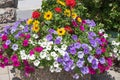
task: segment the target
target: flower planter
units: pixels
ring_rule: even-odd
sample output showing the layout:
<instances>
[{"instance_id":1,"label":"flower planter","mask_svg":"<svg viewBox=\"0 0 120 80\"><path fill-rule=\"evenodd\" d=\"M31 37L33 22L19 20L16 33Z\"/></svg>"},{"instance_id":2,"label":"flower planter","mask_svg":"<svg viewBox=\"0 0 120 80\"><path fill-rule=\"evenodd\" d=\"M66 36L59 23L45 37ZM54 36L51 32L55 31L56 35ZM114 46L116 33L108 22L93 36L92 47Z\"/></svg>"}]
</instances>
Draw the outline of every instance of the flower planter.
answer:
<instances>
[{"instance_id":1,"label":"flower planter","mask_svg":"<svg viewBox=\"0 0 120 80\"><path fill-rule=\"evenodd\" d=\"M22 70L20 75L22 80L74 80L72 76L75 74L71 73L70 73L63 71L59 73L51 73L47 67L47 69L46 68L42 69L35 69L35 72L27 77L24 76L24 72ZM91 80L91 75L83 75L85 76L81 76L80 79L81 80Z\"/></svg>"}]
</instances>

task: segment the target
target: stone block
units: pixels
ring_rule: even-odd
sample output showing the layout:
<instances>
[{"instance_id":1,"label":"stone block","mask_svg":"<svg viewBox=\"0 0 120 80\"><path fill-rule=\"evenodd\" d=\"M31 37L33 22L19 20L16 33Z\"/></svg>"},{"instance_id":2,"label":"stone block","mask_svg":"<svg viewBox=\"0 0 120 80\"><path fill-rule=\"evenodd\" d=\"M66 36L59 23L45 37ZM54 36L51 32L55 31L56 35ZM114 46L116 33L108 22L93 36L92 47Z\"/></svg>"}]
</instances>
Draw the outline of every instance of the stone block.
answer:
<instances>
[{"instance_id":1,"label":"stone block","mask_svg":"<svg viewBox=\"0 0 120 80\"><path fill-rule=\"evenodd\" d=\"M0 8L11 7L15 6L14 5L14 0L0 0Z\"/></svg>"},{"instance_id":2,"label":"stone block","mask_svg":"<svg viewBox=\"0 0 120 80\"><path fill-rule=\"evenodd\" d=\"M14 22L16 18L16 10L13 8L8 8L2 9L1 7L0 12L0 24L11 22Z\"/></svg>"}]
</instances>

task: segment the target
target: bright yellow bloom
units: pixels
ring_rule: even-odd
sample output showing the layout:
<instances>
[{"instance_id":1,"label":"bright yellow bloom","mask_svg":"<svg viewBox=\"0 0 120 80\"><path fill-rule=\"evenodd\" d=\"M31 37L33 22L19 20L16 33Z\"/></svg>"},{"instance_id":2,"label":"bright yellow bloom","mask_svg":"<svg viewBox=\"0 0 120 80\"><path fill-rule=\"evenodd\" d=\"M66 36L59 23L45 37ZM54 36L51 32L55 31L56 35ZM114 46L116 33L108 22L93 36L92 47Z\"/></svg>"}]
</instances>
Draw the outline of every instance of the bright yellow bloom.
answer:
<instances>
[{"instance_id":1,"label":"bright yellow bloom","mask_svg":"<svg viewBox=\"0 0 120 80\"><path fill-rule=\"evenodd\" d=\"M63 28L58 28L57 31L58 35L61 36L65 35L66 30Z\"/></svg>"},{"instance_id":2,"label":"bright yellow bloom","mask_svg":"<svg viewBox=\"0 0 120 80\"><path fill-rule=\"evenodd\" d=\"M33 22L33 26L37 26L41 23L37 20L36 20Z\"/></svg>"},{"instance_id":3,"label":"bright yellow bloom","mask_svg":"<svg viewBox=\"0 0 120 80\"><path fill-rule=\"evenodd\" d=\"M69 18L71 14L69 9L67 9L64 11L64 15L68 16Z\"/></svg>"},{"instance_id":4,"label":"bright yellow bloom","mask_svg":"<svg viewBox=\"0 0 120 80\"><path fill-rule=\"evenodd\" d=\"M53 15L51 11L47 11L46 13L45 11L44 18L44 19L49 20L51 20Z\"/></svg>"},{"instance_id":5,"label":"bright yellow bloom","mask_svg":"<svg viewBox=\"0 0 120 80\"><path fill-rule=\"evenodd\" d=\"M31 19L28 19L26 23L29 25L33 22L33 19L29 18Z\"/></svg>"},{"instance_id":6,"label":"bright yellow bloom","mask_svg":"<svg viewBox=\"0 0 120 80\"><path fill-rule=\"evenodd\" d=\"M65 6L67 5L63 2L59 0L57 0L57 4L58 3L62 5Z\"/></svg>"},{"instance_id":7,"label":"bright yellow bloom","mask_svg":"<svg viewBox=\"0 0 120 80\"><path fill-rule=\"evenodd\" d=\"M40 29L40 27L38 26L33 26L32 29L32 31L37 33Z\"/></svg>"},{"instance_id":8,"label":"bright yellow bloom","mask_svg":"<svg viewBox=\"0 0 120 80\"><path fill-rule=\"evenodd\" d=\"M72 13L72 17L74 20L77 16L77 14L76 13Z\"/></svg>"},{"instance_id":9,"label":"bright yellow bloom","mask_svg":"<svg viewBox=\"0 0 120 80\"><path fill-rule=\"evenodd\" d=\"M82 22L82 20L79 16L77 19L78 22Z\"/></svg>"}]
</instances>

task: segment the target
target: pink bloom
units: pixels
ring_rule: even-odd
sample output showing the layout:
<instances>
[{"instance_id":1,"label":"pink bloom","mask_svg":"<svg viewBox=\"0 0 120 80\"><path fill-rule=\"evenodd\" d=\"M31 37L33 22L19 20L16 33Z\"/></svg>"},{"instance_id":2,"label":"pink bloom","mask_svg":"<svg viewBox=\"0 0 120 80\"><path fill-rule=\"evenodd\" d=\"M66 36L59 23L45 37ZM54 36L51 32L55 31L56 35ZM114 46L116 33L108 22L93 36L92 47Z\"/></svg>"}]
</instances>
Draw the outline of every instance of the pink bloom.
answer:
<instances>
[{"instance_id":1,"label":"pink bloom","mask_svg":"<svg viewBox=\"0 0 120 80\"><path fill-rule=\"evenodd\" d=\"M27 74L34 72L35 71L34 67L30 66L25 66L24 71L25 69L25 73L29 73Z\"/></svg>"},{"instance_id":2,"label":"pink bloom","mask_svg":"<svg viewBox=\"0 0 120 80\"><path fill-rule=\"evenodd\" d=\"M4 34L2 37L2 41L6 41L8 39L7 35Z\"/></svg>"},{"instance_id":3,"label":"pink bloom","mask_svg":"<svg viewBox=\"0 0 120 80\"><path fill-rule=\"evenodd\" d=\"M27 60L23 60L23 62L25 66L29 66L29 64Z\"/></svg>"},{"instance_id":4,"label":"pink bloom","mask_svg":"<svg viewBox=\"0 0 120 80\"><path fill-rule=\"evenodd\" d=\"M4 58L3 57L3 56L0 52L0 59Z\"/></svg>"},{"instance_id":5,"label":"pink bloom","mask_svg":"<svg viewBox=\"0 0 120 80\"><path fill-rule=\"evenodd\" d=\"M37 47L35 47L34 50L39 53L43 50L43 47L39 46Z\"/></svg>"},{"instance_id":6,"label":"pink bloom","mask_svg":"<svg viewBox=\"0 0 120 80\"><path fill-rule=\"evenodd\" d=\"M15 53L14 56L13 54L11 58L12 62L17 61L18 61L18 57Z\"/></svg>"},{"instance_id":7,"label":"pink bloom","mask_svg":"<svg viewBox=\"0 0 120 80\"><path fill-rule=\"evenodd\" d=\"M96 73L94 69L91 67L89 67L89 73L91 74L95 74Z\"/></svg>"},{"instance_id":8,"label":"pink bloom","mask_svg":"<svg viewBox=\"0 0 120 80\"><path fill-rule=\"evenodd\" d=\"M106 52L106 48L102 47L101 50L102 48L102 53L105 53Z\"/></svg>"},{"instance_id":9,"label":"pink bloom","mask_svg":"<svg viewBox=\"0 0 120 80\"><path fill-rule=\"evenodd\" d=\"M9 61L7 57L3 57L5 58L3 60L5 64L8 64L8 60Z\"/></svg>"},{"instance_id":10,"label":"pink bloom","mask_svg":"<svg viewBox=\"0 0 120 80\"><path fill-rule=\"evenodd\" d=\"M8 49L10 47L8 45L4 44L2 45L4 49Z\"/></svg>"},{"instance_id":11,"label":"pink bloom","mask_svg":"<svg viewBox=\"0 0 120 80\"><path fill-rule=\"evenodd\" d=\"M99 70L100 68L100 73L103 73L105 70L105 66L104 65L99 63L98 66Z\"/></svg>"},{"instance_id":12,"label":"pink bloom","mask_svg":"<svg viewBox=\"0 0 120 80\"><path fill-rule=\"evenodd\" d=\"M30 52L29 52L31 56L34 54L34 50L30 50Z\"/></svg>"},{"instance_id":13,"label":"pink bloom","mask_svg":"<svg viewBox=\"0 0 120 80\"><path fill-rule=\"evenodd\" d=\"M80 25L80 29L81 31L85 31L85 29L83 25Z\"/></svg>"},{"instance_id":14,"label":"pink bloom","mask_svg":"<svg viewBox=\"0 0 120 80\"><path fill-rule=\"evenodd\" d=\"M82 25L86 24L85 20L82 20Z\"/></svg>"},{"instance_id":15,"label":"pink bloom","mask_svg":"<svg viewBox=\"0 0 120 80\"><path fill-rule=\"evenodd\" d=\"M3 68L5 67L5 64L1 63L0 62L0 67Z\"/></svg>"},{"instance_id":16,"label":"pink bloom","mask_svg":"<svg viewBox=\"0 0 120 80\"><path fill-rule=\"evenodd\" d=\"M23 41L23 46L25 47L29 45L27 44L29 44L27 39L26 39Z\"/></svg>"},{"instance_id":17,"label":"pink bloom","mask_svg":"<svg viewBox=\"0 0 120 80\"><path fill-rule=\"evenodd\" d=\"M74 20L72 20L72 25L76 27L78 27L78 25L76 21Z\"/></svg>"},{"instance_id":18,"label":"pink bloom","mask_svg":"<svg viewBox=\"0 0 120 80\"><path fill-rule=\"evenodd\" d=\"M112 66L113 61L112 58L106 58L106 60L109 66Z\"/></svg>"},{"instance_id":19,"label":"pink bloom","mask_svg":"<svg viewBox=\"0 0 120 80\"><path fill-rule=\"evenodd\" d=\"M20 37L25 37L25 34L21 33L23 34L20 34Z\"/></svg>"},{"instance_id":20,"label":"pink bloom","mask_svg":"<svg viewBox=\"0 0 120 80\"><path fill-rule=\"evenodd\" d=\"M25 37L28 39L31 37L30 34L27 34Z\"/></svg>"},{"instance_id":21,"label":"pink bloom","mask_svg":"<svg viewBox=\"0 0 120 80\"><path fill-rule=\"evenodd\" d=\"M13 66L15 67L19 67L20 66L20 62L17 60L13 62Z\"/></svg>"},{"instance_id":22,"label":"pink bloom","mask_svg":"<svg viewBox=\"0 0 120 80\"><path fill-rule=\"evenodd\" d=\"M104 38L101 38L101 41L106 43L108 41Z\"/></svg>"}]
</instances>

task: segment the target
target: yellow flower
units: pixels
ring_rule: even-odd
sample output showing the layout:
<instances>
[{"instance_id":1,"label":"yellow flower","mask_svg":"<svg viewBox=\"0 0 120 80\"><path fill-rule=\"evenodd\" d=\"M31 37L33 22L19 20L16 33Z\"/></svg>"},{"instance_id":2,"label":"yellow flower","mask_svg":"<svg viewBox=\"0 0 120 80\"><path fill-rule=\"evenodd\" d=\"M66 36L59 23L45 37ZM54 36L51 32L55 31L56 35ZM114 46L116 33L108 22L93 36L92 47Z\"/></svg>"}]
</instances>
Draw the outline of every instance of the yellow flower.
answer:
<instances>
[{"instance_id":1,"label":"yellow flower","mask_svg":"<svg viewBox=\"0 0 120 80\"><path fill-rule=\"evenodd\" d=\"M32 29L32 31L37 33L40 29L39 26L33 26Z\"/></svg>"},{"instance_id":2,"label":"yellow flower","mask_svg":"<svg viewBox=\"0 0 120 80\"><path fill-rule=\"evenodd\" d=\"M51 11L47 11L49 12L45 12L44 17L44 19L49 20L53 19L52 18L52 14L53 15Z\"/></svg>"},{"instance_id":3,"label":"yellow flower","mask_svg":"<svg viewBox=\"0 0 120 80\"><path fill-rule=\"evenodd\" d=\"M57 4L58 3L62 5L65 6L67 5L63 2L59 0L57 0Z\"/></svg>"},{"instance_id":4,"label":"yellow flower","mask_svg":"<svg viewBox=\"0 0 120 80\"><path fill-rule=\"evenodd\" d=\"M33 26L37 26L41 23L37 20L36 20L33 22Z\"/></svg>"},{"instance_id":5,"label":"yellow flower","mask_svg":"<svg viewBox=\"0 0 120 80\"><path fill-rule=\"evenodd\" d=\"M70 10L66 9L64 12L64 16L65 15L69 17L70 17L71 13L70 15Z\"/></svg>"},{"instance_id":6,"label":"yellow flower","mask_svg":"<svg viewBox=\"0 0 120 80\"><path fill-rule=\"evenodd\" d=\"M82 20L79 16L77 19L78 22L82 22Z\"/></svg>"},{"instance_id":7,"label":"yellow flower","mask_svg":"<svg viewBox=\"0 0 120 80\"><path fill-rule=\"evenodd\" d=\"M58 28L57 31L58 35L61 36L65 35L65 31L66 32L64 28Z\"/></svg>"},{"instance_id":8,"label":"yellow flower","mask_svg":"<svg viewBox=\"0 0 120 80\"><path fill-rule=\"evenodd\" d=\"M74 20L77 16L77 14L76 13L72 13L72 17Z\"/></svg>"},{"instance_id":9,"label":"yellow flower","mask_svg":"<svg viewBox=\"0 0 120 80\"><path fill-rule=\"evenodd\" d=\"M29 25L32 23L33 19L29 18L31 19L28 19L26 23Z\"/></svg>"}]
</instances>

